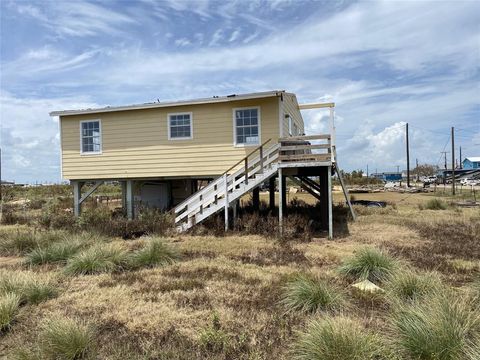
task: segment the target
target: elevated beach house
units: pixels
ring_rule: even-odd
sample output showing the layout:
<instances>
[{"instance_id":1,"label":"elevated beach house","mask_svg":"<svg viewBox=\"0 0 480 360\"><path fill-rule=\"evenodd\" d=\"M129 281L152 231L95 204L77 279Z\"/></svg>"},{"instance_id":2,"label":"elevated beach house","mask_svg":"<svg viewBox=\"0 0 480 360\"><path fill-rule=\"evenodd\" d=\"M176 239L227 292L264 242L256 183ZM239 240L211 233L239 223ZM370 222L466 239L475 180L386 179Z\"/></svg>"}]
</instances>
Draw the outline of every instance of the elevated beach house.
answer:
<instances>
[{"instance_id":1,"label":"elevated beach house","mask_svg":"<svg viewBox=\"0 0 480 360\"><path fill-rule=\"evenodd\" d=\"M78 216L83 201L104 181L118 181L122 184L125 215L132 219L138 206L150 206L162 209L174 209L178 230L183 231L213 214L224 210L226 227L233 206L245 193L253 192L254 203L258 201L258 187L264 183L270 184L270 206L275 207L275 179L278 177L280 225L286 200L285 179L289 176L321 201L325 228L331 229L331 176L334 163L333 104L320 104L298 105L296 95L281 90L183 101L149 103L145 104L93 109L53 111L50 115L59 117L61 141L61 160L62 178L70 180L74 190L74 211ZM305 136L304 123L300 109L321 107L330 108L331 118L330 133Z\"/></svg>"}]
</instances>

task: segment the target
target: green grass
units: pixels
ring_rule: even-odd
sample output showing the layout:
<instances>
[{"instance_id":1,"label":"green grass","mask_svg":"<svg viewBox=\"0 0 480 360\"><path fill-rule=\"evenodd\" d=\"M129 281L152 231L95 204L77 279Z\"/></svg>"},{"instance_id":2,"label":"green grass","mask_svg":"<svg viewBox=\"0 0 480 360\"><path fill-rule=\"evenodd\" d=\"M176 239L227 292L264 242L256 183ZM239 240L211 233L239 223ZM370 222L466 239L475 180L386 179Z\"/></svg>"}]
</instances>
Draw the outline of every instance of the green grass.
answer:
<instances>
[{"instance_id":1,"label":"green grass","mask_svg":"<svg viewBox=\"0 0 480 360\"><path fill-rule=\"evenodd\" d=\"M293 346L291 358L295 360L359 360L380 359L384 349L378 338L360 325L357 321L344 317L327 317L320 320L314 320L309 323L304 331L300 333L297 340Z\"/></svg>"},{"instance_id":2,"label":"green grass","mask_svg":"<svg viewBox=\"0 0 480 360\"><path fill-rule=\"evenodd\" d=\"M62 232L52 231L46 231L42 232L38 231L28 231L21 230L13 232L7 232L0 235L0 255L23 255L31 251L36 248L46 246L49 244L59 241L63 238L64 234Z\"/></svg>"},{"instance_id":3,"label":"green grass","mask_svg":"<svg viewBox=\"0 0 480 360\"><path fill-rule=\"evenodd\" d=\"M36 248L26 255L26 263L32 265L37 265L49 263L64 263L81 249L82 244L75 242L60 242L58 243L54 243L42 248Z\"/></svg>"},{"instance_id":4,"label":"green grass","mask_svg":"<svg viewBox=\"0 0 480 360\"><path fill-rule=\"evenodd\" d=\"M111 272L119 270L125 267L127 263L127 253L122 247L109 244L98 244L77 254L68 260L65 269L64 267L64 272L69 275L81 275Z\"/></svg>"},{"instance_id":5,"label":"green grass","mask_svg":"<svg viewBox=\"0 0 480 360\"><path fill-rule=\"evenodd\" d=\"M334 311L339 310L345 306L345 299L343 293L336 287L330 284L325 280L309 275L299 275L288 282L284 288L283 295L280 304L285 307L289 311L299 311L312 313L318 311Z\"/></svg>"},{"instance_id":6,"label":"green grass","mask_svg":"<svg viewBox=\"0 0 480 360\"><path fill-rule=\"evenodd\" d=\"M5 294L12 293L18 296L20 303L24 303L37 304L57 296L58 292L56 286L50 281L44 280L40 280L31 273L19 272L0 272L0 294Z\"/></svg>"},{"instance_id":7,"label":"green grass","mask_svg":"<svg viewBox=\"0 0 480 360\"><path fill-rule=\"evenodd\" d=\"M343 262L339 269L339 273L349 278L356 280L363 280L367 279L373 282L379 283L389 278L398 266L397 261L384 252L374 248L363 248L351 257Z\"/></svg>"},{"instance_id":8,"label":"green grass","mask_svg":"<svg viewBox=\"0 0 480 360\"><path fill-rule=\"evenodd\" d=\"M95 334L93 329L85 323L76 321L68 318L54 318L45 322L42 327L39 337L40 350L46 359L57 359L68 360L93 358L94 354L94 338Z\"/></svg>"},{"instance_id":9,"label":"green grass","mask_svg":"<svg viewBox=\"0 0 480 360\"><path fill-rule=\"evenodd\" d=\"M10 327L17 313L20 303L20 299L17 294L12 293L8 293L0 296L0 332Z\"/></svg>"},{"instance_id":10,"label":"green grass","mask_svg":"<svg viewBox=\"0 0 480 360\"><path fill-rule=\"evenodd\" d=\"M437 198L434 198L429 200L424 204L420 204L419 206L420 210L425 210L423 209L430 210L445 210L448 208L448 204L444 201Z\"/></svg>"},{"instance_id":11,"label":"green grass","mask_svg":"<svg viewBox=\"0 0 480 360\"><path fill-rule=\"evenodd\" d=\"M438 274L432 272L420 273L410 270L406 270L404 271L400 271L393 275L385 285L385 287L390 295L394 300L407 301L413 301L418 300L433 294L442 287L442 282Z\"/></svg>"},{"instance_id":12,"label":"green grass","mask_svg":"<svg viewBox=\"0 0 480 360\"><path fill-rule=\"evenodd\" d=\"M141 249L136 251L129 256L129 266L134 269L138 268L151 267L166 265L171 264L179 259L179 255L177 251L166 244L160 239L155 238L148 241L145 247Z\"/></svg>"},{"instance_id":13,"label":"green grass","mask_svg":"<svg viewBox=\"0 0 480 360\"><path fill-rule=\"evenodd\" d=\"M405 305L399 305L392 317L392 330L393 344L404 358L428 360L460 360L467 359L478 350L478 345L480 338L480 313L466 301L457 295L437 293L429 301Z\"/></svg>"}]
</instances>

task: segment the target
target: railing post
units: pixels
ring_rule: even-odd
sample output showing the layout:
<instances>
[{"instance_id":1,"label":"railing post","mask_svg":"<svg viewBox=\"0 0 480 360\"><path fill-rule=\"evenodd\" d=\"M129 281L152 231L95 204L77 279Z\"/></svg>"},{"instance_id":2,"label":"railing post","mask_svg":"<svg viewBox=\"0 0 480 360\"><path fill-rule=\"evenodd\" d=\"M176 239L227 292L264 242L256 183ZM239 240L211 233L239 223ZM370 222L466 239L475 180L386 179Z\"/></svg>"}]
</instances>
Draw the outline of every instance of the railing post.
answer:
<instances>
[{"instance_id":1,"label":"railing post","mask_svg":"<svg viewBox=\"0 0 480 360\"><path fill-rule=\"evenodd\" d=\"M248 185L248 157L246 157L245 160L245 184Z\"/></svg>"},{"instance_id":2,"label":"railing post","mask_svg":"<svg viewBox=\"0 0 480 360\"><path fill-rule=\"evenodd\" d=\"M226 174L224 174L224 179L225 193L224 192L225 205L224 209L225 215L225 231L228 231L229 224L228 213L229 204L228 197L228 175Z\"/></svg>"},{"instance_id":3,"label":"railing post","mask_svg":"<svg viewBox=\"0 0 480 360\"><path fill-rule=\"evenodd\" d=\"M259 174L263 174L264 167L263 152L263 146L264 145L260 146L259 152L260 160L260 169Z\"/></svg>"},{"instance_id":4,"label":"railing post","mask_svg":"<svg viewBox=\"0 0 480 360\"><path fill-rule=\"evenodd\" d=\"M201 214L203 214L203 202L202 204L203 198L203 194L200 194L199 199L200 203L200 207L199 212Z\"/></svg>"},{"instance_id":5,"label":"railing post","mask_svg":"<svg viewBox=\"0 0 480 360\"><path fill-rule=\"evenodd\" d=\"M332 157L331 161L334 161L333 156L333 149L335 145L335 134L334 115L334 108L332 107L330 107L330 117L329 121L330 141L330 149L331 157Z\"/></svg>"}]
</instances>

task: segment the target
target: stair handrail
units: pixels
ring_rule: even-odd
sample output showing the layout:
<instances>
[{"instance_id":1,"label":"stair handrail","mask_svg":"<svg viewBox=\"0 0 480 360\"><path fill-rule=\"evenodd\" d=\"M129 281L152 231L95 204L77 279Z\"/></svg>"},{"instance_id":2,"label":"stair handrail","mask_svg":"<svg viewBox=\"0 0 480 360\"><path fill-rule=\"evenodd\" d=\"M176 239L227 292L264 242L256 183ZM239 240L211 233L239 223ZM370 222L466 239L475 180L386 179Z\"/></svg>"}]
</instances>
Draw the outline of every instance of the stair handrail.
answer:
<instances>
[{"instance_id":1,"label":"stair handrail","mask_svg":"<svg viewBox=\"0 0 480 360\"><path fill-rule=\"evenodd\" d=\"M253 150L246 156L240 160L228 169L202 189L195 193L190 196L179 204L174 208L174 213L178 213L177 209L182 209L190 202L193 195L198 196L205 193L211 189L220 180L230 171L236 167L242 162L246 161L250 156L259 150L262 150L265 145L273 139L270 138Z\"/></svg>"}]
</instances>

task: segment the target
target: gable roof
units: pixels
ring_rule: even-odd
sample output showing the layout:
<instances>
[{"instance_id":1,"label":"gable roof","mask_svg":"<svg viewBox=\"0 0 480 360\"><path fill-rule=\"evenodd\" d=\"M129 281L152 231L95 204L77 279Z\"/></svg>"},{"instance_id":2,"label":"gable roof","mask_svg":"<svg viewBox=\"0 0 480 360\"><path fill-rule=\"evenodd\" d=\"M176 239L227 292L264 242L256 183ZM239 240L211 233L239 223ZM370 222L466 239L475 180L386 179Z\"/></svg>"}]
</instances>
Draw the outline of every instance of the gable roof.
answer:
<instances>
[{"instance_id":1,"label":"gable roof","mask_svg":"<svg viewBox=\"0 0 480 360\"><path fill-rule=\"evenodd\" d=\"M87 114L111 112L120 111L145 109L180 106L228 102L235 101L270 97L279 96L285 92L285 90L272 90L272 91L241 94L235 94L224 96L214 96L211 98L203 98L190 100L186 100L167 102L157 102L113 107L109 106L101 108L73 110L63 110L50 112L50 116L61 116L72 115Z\"/></svg>"},{"instance_id":2,"label":"gable roof","mask_svg":"<svg viewBox=\"0 0 480 360\"><path fill-rule=\"evenodd\" d=\"M480 157L466 157L465 161L466 160L468 160L472 162L480 162Z\"/></svg>"}]
</instances>

